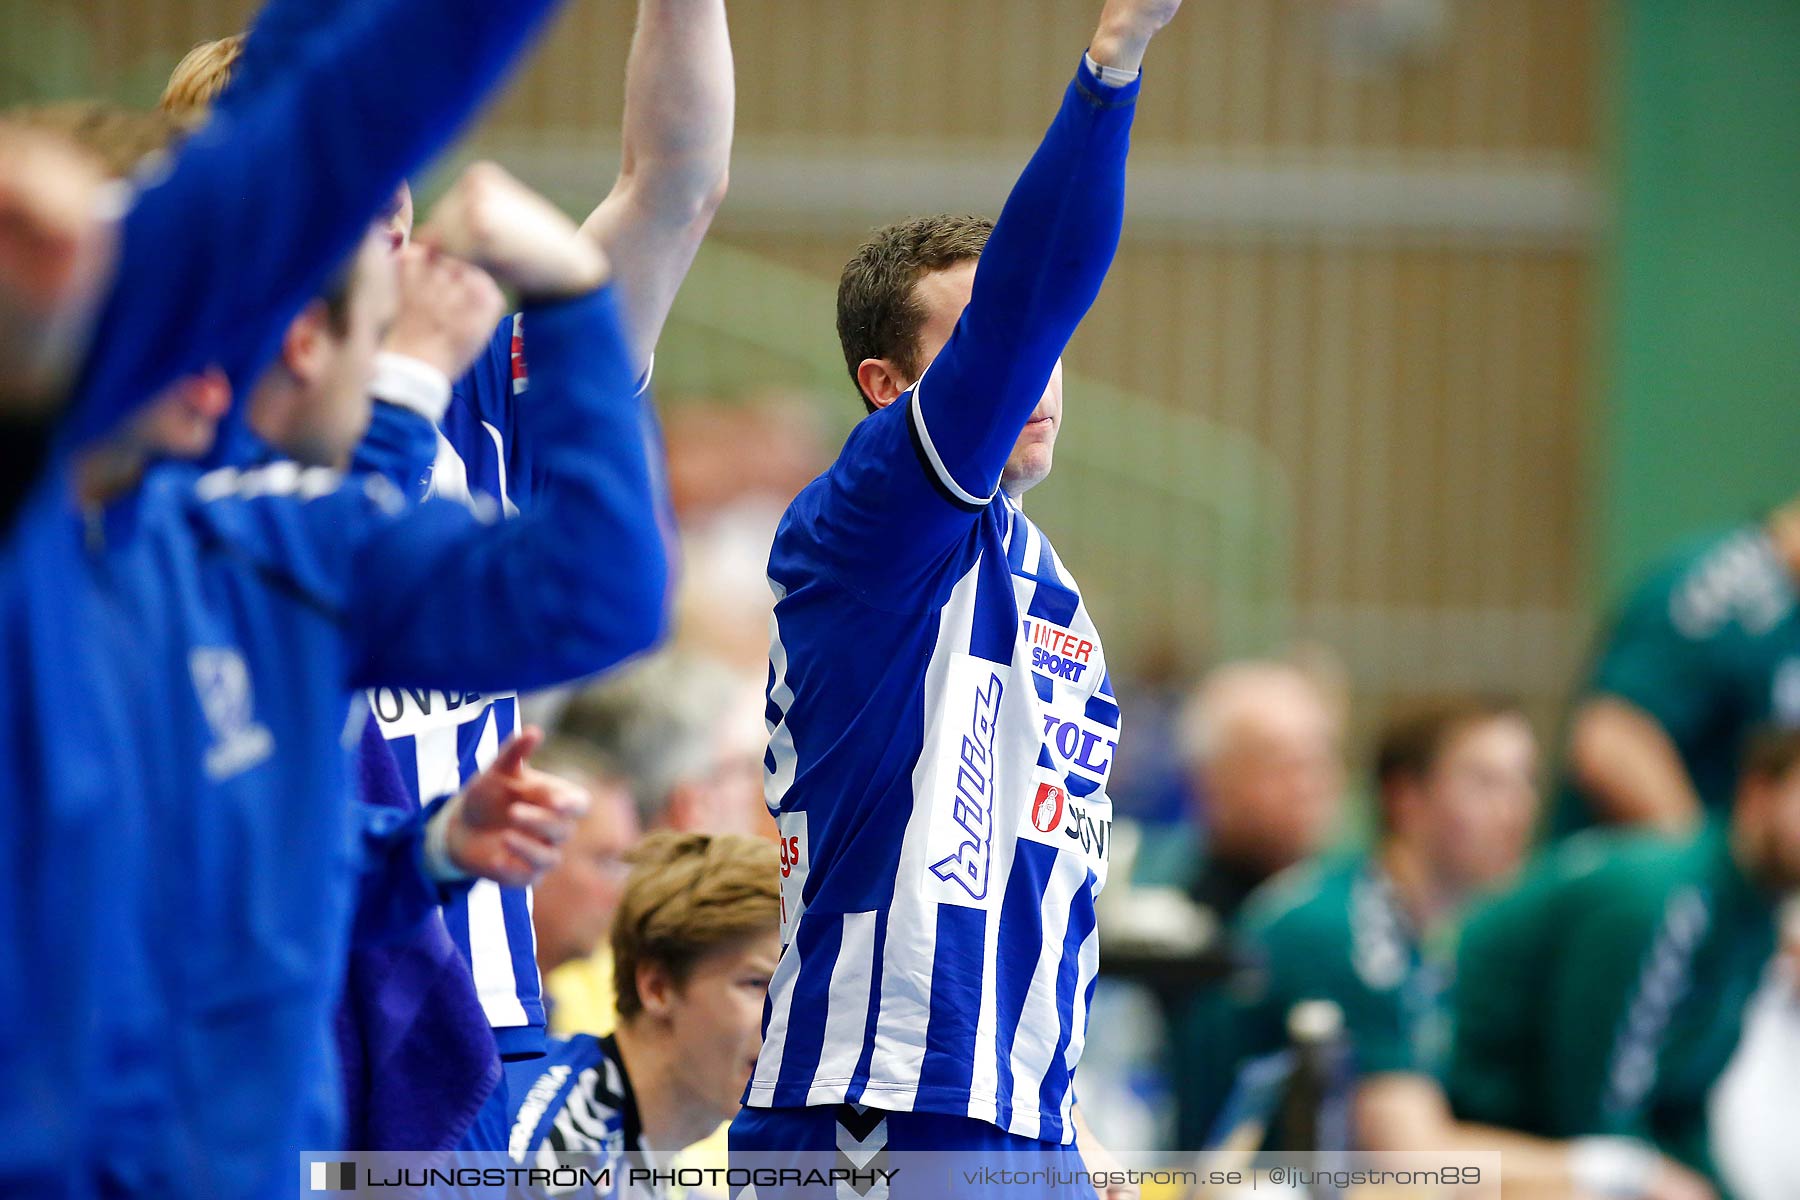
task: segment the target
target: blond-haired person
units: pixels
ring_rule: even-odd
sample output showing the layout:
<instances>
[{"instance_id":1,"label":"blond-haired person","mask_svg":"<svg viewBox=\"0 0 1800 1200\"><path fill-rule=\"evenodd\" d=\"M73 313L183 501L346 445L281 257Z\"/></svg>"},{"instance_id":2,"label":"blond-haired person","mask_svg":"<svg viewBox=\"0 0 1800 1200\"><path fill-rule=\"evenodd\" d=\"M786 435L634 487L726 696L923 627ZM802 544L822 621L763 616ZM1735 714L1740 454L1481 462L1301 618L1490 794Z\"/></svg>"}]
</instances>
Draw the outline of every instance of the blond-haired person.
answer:
<instances>
[{"instance_id":1,"label":"blond-haired person","mask_svg":"<svg viewBox=\"0 0 1800 1200\"><path fill-rule=\"evenodd\" d=\"M508 1150L515 1161L549 1169L561 1163L613 1168L611 1196L658 1196L661 1189L630 1179L626 1168L666 1166L670 1156L703 1138L735 1114L760 1047L760 1026L767 987L779 952L779 865L773 844L750 836L658 833L651 836L628 856L633 865L610 937L616 972L618 1026L612 1036L551 1039L545 1057L517 1065L528 1074L509 1080L515 1104Z\"/></svg>"}]
</instances>

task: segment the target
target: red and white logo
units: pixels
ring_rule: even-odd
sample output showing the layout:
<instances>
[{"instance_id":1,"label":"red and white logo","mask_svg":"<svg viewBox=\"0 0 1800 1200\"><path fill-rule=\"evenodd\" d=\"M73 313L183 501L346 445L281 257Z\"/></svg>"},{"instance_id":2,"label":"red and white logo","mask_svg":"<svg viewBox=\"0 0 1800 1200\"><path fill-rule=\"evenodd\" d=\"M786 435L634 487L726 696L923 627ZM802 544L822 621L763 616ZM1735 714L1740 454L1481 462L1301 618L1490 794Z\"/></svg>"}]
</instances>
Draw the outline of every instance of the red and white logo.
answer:
<instances>
[{"instance_id":1,"label":"red and white logo","mask_svg":"<svg viewBox=\"0 0 1800 1200\"><path fill-rule=\"evenodd\" d=\"M792 942L795 927L805 908L804 891L809 869L807 819L806 812L787 812L776 816L779 834L781 937L783 948Z\"/></svg>"},{"instance_id":2,"label":"red and white logo","mask_svg":"<svg viewBox=\"0 0 1800 1200\"><path fill-rule=\"evenodd\" d=\"M1064 789L1048 783L1039 783L1032 810L1033 827L1045 834L1054 832L1062 822L1066 798Z\"/></svg>"}]
</instances>

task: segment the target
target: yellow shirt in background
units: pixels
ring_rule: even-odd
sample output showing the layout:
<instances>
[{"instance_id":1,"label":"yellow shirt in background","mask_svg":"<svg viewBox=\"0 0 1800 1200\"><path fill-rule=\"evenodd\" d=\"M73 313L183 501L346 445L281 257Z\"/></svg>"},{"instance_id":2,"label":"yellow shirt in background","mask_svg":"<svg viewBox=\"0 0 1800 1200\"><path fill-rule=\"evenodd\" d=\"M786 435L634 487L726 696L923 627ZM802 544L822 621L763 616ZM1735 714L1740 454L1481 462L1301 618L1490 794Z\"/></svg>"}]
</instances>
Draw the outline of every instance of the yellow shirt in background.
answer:
<instances>
[{"instance_id":1,"label":"yellow shirt in background","mask_svg":"<svg viewBox=\"0 0 1800 1200\"><path fill-rule=\"evenodd\" d=\"M553 1036L566 1039L581 1032L601 1038L612 1033L616 1025L616 998L611 948L603 945L589 957L568 962L553 970L544 980L545 995L550 999L549 1030Z\"/></svg>"}]
</instances>

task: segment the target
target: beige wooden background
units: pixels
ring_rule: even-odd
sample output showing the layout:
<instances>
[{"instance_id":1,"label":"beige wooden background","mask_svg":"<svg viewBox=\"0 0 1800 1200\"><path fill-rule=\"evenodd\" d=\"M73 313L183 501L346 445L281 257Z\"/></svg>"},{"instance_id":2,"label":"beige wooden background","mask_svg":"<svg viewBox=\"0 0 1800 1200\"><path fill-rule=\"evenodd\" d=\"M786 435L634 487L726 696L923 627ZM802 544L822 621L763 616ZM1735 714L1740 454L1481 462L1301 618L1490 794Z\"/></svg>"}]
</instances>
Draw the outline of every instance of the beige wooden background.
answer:
<instances>
[{"instance_id":1,"label":"beige wooden background","mask_svg":"<svg viewBox=\"0 0 1800 1200\"><path fill-rule=\"evenodd\" d=\"M1162 671L1301 638L1327 642L1351 665L1362 727L1393 698L1476 684L1517 690L1549 721L1578 661L1584 634L1584 440L1595 384L1589 364L1597 239L1605 205L1595 185L1605 7L1597 0L1448 0L1444 42L1415 57L1349 69L1331 50L1328 0L1192 0L1153 53L1142 104L1127 242L1097 308L1069 351L1071 409L1056 478L1031 499L1088 589L1117 656ZM837 368L828 319L835 272L869 225L922 208L995 208L1053 108L1099 6L1094 0L731 0L741 99L733 192L658 363L674 391L730 395L779 384L802 390L842 424L856 409ZM533 66L478 134L478 142L575 208L593 202L611 177L632 3L576 0ZM239 0L3 0L6 68L39 90L100 89L140 95L190 42L233 29L251 6Z\"/></svg>"}]
</instances>

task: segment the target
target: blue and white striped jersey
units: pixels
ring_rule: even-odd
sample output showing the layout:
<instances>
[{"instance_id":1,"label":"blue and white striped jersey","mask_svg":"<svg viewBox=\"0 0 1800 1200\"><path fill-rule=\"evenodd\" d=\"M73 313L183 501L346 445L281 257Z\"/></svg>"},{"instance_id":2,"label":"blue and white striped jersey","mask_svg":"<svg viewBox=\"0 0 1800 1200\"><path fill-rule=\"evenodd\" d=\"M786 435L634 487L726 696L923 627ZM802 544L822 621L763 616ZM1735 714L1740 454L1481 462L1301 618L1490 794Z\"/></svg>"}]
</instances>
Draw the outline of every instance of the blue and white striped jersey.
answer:
<instances>
[{"instance_id":1,"label":"blue and white striped jersey","mask_svg":"<svg viewBox=\"0 0 1800 1200\"><path fill-rule=\"evenodd\" d=\"M572 1195L609 1200L654 1200L663 1190L629 1186L627 1167L656 1168L655 1157L643 1143L640 1116L616 1039L582 1034L567 1040L550 1039L542 1060L528 1064L534 1075L528 1080L513 1075L508 1154L518 1164L550 1171L565 1164L593 1171L611 1167L611 1186L602 1190L582 1183L567 1190L548 1189L549 1195Z\"/></svg>"},{"instance_id":2,"label":"blue and white striped jersey","mask_svg":"<svg viewBox=\"0 0 1800 1200\"><path fill-rule=\"evenodd\" d=\"M825 489L816 484L803 493L778 539L770 571L781 599L775 613L768 792L782 837L783 956L772 981L765 1045L749 1089L750 1104L772 1108L849 1101L891 1110L965 1113L1031 1139L1071 1140L1072 1074L1081 1054L1098 955L1093 899L1105 882L1112 807L1105 788L1121 724L1099 636L1072 577L1043 533L1004 494L983 509L969 538L943 566L952 586L942 606L917 613L854 604L796 532ZM904 442L904 402L866 420L849 454L912 454Z\"/></svg>"},{"instance_id":3,"label":"blue and white striped jersey","mask_svg":"<svg viewBox=\"0 0 1800 1200\"><path fill-rule=\"evenodd\" d=\"M763 1109L854 1102L878 1109L968 1115L1029 1139L1073 1142L1073 1088L1098 961L1094 901L1106 878L1112 808L1106 789L1121 720L1100 639L1074 580L1046 537L998 487L1010 452L1053 377L1062 348L1096 295L1120 235L1125 155L1137 84L1108 88L1085 64L986 244L959 326L915 387L859 424L832 467L798 496L778 528L768 570L777 599L772 629L766 796L782 834L783 952L770 987L764 1044L745 1102Z\"/></svg>"},{"instance_id":4,"label":"blue and white striped jersey","mask_svg":"<svg viewBox=\"0 0 1800 1200\"><path fill-rule=\"evenodd\" d=\"M454 500L475 509L516 517L520 508L513 495L521 478L521 459L514 449L512 399L529 385L522 352L522 320L516 314L505 319L481 357L456 385L438 434L438 453L429 478L420 482L422 495ZM370 703L411 790L422 804L458 790L494 761L500 746L518 729L517 700L515 693L419 692L386 688L370 692ZM452 937L470 963L481 1003L506 1058L541 1053L545 1020L528 891L479 880L445 907L445 920Z\"/></svg>"},{"instance_id":5,"label":"blue and white striped jersey","mask_svg":"<svg viewBox=\"0 0 1800 1200\"><path fill-rule=\"evenodd\" d=\"M539 491L538 454L530 439L517 437L518 401L530 388L525 356L523 313L503 320L483 353L457 384L438 431L436 457L427 476L416 481L418 495L453 500L484 514L511 518L530 508ZM494 761L500 747L520 726L515 692L417 691L386 688L370 692L370 703L411 790L422 805L459 790ZM503 887L480 879L445 907L444 917L451 936L470 963L478 994L504 1058L530 1057L542 1052L545 1021L528 889ZM646 408L646 438L657 495L654 515L666 541L670 536L660 457L660 440ZM625 579L637 575L636 564L621 562L615 565ZM648 371L637 386L640 397L648 386Z\"/></svg>"}]
</instances>

